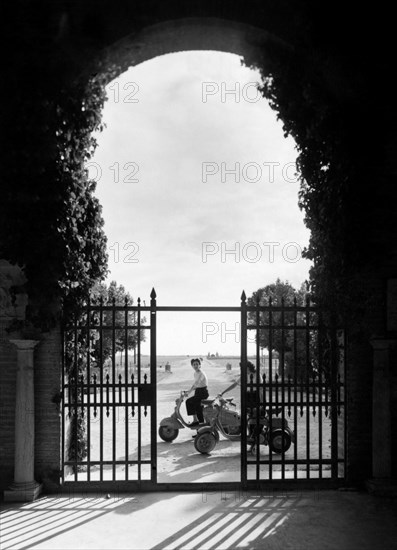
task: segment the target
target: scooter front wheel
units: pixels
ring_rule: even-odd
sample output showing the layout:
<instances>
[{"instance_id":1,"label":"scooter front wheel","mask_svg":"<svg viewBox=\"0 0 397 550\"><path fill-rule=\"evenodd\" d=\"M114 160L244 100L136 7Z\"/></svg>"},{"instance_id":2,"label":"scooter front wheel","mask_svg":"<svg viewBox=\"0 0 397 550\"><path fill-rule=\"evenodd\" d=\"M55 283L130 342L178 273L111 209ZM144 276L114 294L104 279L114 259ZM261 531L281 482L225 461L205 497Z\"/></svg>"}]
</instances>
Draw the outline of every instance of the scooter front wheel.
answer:
<instances>
[{"instance_id":1,"label":"scooter front wheel","mask_svg":"<svg viewBox=\"0 0 397 550\"><path fill-rule=\"evenodd\" d=\"M289 433L285 431L277 430L272 432L270 438L269 442L269 446L272 452L276 454L283 454L288 451L291 445L291 437Z\"/></svg>"},{"instance_id":2,"label":"scooter front wheel","mask_svg":"<svg viewBox=\"0 0 397 550\"><path fill-rule=\"evenodd\" d=\"M207 454L211 452L215 448L217 441L215 435L211 432L204 432L206 433L199 434L195 437L194 442L195 449L199 452L203 454Z\"/></svg>"},{"instance_id":3,"label":"scooter front wheel","mask_svg":"<svg viewBox=\"0 0 397 550\"><path fill-rule=\"evenodd\" d=\"M161 439L166 442L171 442L175 439L176 439L179 433L179 430L175 428L168 426L160 426L159 428L159 432L158 432Z\"/></svg>"}]
</instances>

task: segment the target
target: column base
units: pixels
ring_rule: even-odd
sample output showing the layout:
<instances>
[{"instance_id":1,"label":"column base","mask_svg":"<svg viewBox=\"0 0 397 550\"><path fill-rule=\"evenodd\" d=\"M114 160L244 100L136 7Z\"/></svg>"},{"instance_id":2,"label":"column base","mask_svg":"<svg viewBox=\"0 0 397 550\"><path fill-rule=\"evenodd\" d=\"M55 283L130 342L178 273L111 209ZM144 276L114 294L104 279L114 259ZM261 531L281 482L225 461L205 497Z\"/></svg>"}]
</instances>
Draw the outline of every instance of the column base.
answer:
<instances>
[{"instance_id":1,"label":"column base","mask_svg":"<svg viewBox=\"0 0 397 550\"><path fill-rule=\"evenodd\" d=\"M390 497L397 498L397 480L389 478L373 478L366 481L365 484L366 488L369 493L377 496Z\"/></svg>"},{"instance_id":2,"label":"column base","mask_svg":"<svg viewBox=\"0 0 397 550\"><path fill-rule=\"evenodd\" d=\"M39 496L42 491L42 485L34 481L27 483L20 483L14 482L8 489L4 491L4 502L32 502Z\"/></svg>"}]
</instances>

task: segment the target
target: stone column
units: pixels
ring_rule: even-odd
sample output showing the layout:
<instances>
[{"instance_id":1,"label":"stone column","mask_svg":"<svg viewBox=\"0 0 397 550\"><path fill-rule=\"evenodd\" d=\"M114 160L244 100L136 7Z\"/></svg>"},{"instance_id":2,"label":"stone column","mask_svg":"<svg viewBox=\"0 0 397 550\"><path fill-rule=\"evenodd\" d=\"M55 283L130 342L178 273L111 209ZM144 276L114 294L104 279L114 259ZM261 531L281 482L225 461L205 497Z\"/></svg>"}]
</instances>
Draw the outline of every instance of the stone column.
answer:
<instances>
[{"instance_id":1,"label":"stone column","mask_svg":"<svg viewBox=\"0 0 397 550\"><path fill-rule=\"evenodd\" d=\"M397 340L393 338L379 337L373 337L370 341L374 351L373 362L372 419L372 479L367 481L366 485L369 491L379 495L397 495L397 490L396 482L391 480L392 468L391 435L391 376L390 351L397 346Z\"/></svg>"},{"instance_id":2,"label":"stone column","mask_svg":"<svg viewBox=\"0 0 397 550\"><path fill-rule=\"evenodd\" d=\"M16 393L15 426L15 447L14 470L14 481L4 495L4 501L34 501L41 492L42 486L34 480L34 437L35 429L34 406L34 363L33 358L34 348L39 342L38 340L20 339L10 340L17 348L17 368Z\"/></svg>"}]
</instances>

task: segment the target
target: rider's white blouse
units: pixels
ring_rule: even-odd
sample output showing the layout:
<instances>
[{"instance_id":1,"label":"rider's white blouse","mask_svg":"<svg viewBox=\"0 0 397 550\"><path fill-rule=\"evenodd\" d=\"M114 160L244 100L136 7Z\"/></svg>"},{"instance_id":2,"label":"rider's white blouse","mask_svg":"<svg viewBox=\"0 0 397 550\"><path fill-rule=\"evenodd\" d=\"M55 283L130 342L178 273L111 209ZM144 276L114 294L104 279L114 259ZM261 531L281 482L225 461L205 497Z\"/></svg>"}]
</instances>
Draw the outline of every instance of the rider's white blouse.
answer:
<instances>
[{"instance_id":1,"label":"rider's white blouse","mask_svg":"<svg viewBox=\"0 0 397 550\"><path fill-rule=\"evenodd\" d=\"M205 373L201 370L194 372L194 384L196 388L200 388L205 387L208 385L208 379Z\"/></svg>"}]
</instances>

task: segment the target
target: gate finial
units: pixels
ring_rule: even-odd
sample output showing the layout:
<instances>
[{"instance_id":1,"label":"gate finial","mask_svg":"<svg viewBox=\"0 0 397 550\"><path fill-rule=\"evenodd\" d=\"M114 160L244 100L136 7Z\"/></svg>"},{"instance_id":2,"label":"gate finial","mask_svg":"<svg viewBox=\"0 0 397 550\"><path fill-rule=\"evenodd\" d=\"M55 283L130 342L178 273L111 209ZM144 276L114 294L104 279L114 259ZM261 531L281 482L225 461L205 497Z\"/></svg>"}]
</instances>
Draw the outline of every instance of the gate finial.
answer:
<instances>
[{"instance_id":1,"label":"gate finial","mask_svg":"<svg viewBox=\"0 0 397 550\"><path fill-rule=\"evenodd\" d=\"M156 292L153 286L150 296L153 300L154 299L156 298Z\"/></svg>"},{"instance_id":2,"label":"gate finial","mask_svg":"<svg viewBox=\"0 0 397 550\"><path fill-rule=\"evenodd\" d=\"M241 301L244 302L246 301L246 295L244 289L241 295Z\"/></svg>"}]
</instances>

